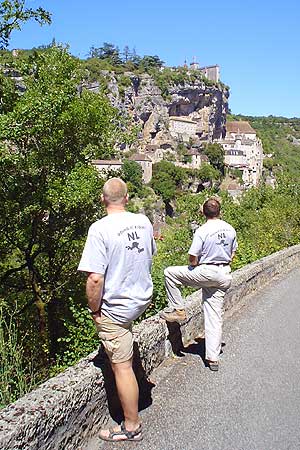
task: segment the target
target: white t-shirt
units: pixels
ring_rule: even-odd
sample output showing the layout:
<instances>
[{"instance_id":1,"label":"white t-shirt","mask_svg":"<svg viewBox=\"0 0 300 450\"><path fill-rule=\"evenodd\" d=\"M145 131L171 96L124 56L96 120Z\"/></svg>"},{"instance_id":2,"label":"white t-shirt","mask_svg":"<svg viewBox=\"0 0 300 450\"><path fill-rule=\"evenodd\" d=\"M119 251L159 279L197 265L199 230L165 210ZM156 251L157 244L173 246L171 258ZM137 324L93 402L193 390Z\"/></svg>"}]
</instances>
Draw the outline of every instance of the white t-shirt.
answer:
<instances>
[{"instance_id":1,"label":"white t-shirt","mask_svg":"<svg viewBox=\"0 0 300 450\"><path fill-rule=\"evenodd\" d=\"M193 241L188 254L199 257L198 263L209 263L231 263L232 253L236 251L237 247L236 232L232 226L226 222L220 219L209 220L197 229L194 235Z\"/></svg>"},{"instance_id":2,"label":"white t-shirt","mask_svg":"<svg viewBox=\"0 0 300 450\"><path fill-rule=\"evenodd\" d=\"M153 228L148 218L142 214L137 214L124 212L110 214L91 225L78 269L80 271L97 273L105 275L101 309L108 317L117 322L124 323L131 322L144 312L151 300L153 289L151 274L152 257L156 250L153 234Z\"/></svg>"}]
</instances>

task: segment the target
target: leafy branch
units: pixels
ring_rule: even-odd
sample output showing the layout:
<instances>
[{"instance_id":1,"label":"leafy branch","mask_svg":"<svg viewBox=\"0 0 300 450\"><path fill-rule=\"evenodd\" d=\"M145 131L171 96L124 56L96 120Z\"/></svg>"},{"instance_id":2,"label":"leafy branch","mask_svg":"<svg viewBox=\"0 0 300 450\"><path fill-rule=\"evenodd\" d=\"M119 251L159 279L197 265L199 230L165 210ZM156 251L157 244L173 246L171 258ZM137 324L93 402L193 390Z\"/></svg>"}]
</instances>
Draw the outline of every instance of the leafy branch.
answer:
<instances>
[{"instance_id":1,"label":"leafy branch","mask_svg":"<svg viewBox=\"0 0 300 450\"><path fill-rule=\"evenodd\" d=\"M41 26L45 24L51 24L51 14L43 8L39 7L36 9L30 8L26 8L25 4L25 0L5 0L0 3L0 49L5 49L8 45L11 34L13 30L21 30L21 24L28 21L32 19L39 23Z\"/></svg>"}]
</instances>

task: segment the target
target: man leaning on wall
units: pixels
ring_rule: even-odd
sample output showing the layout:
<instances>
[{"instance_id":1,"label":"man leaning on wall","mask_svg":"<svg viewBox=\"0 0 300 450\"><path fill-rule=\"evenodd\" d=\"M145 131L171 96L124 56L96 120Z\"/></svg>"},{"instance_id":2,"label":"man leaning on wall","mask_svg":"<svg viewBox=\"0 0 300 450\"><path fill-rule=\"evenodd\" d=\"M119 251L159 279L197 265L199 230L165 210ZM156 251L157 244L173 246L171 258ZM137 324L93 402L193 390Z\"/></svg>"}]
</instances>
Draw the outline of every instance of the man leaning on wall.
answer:
<instances>
[{"instance_id":1,"label":"man leaning on wall","mask_svg":"<svg viewBox=\"0 0 300 450\"><path fill-rule=\"evenodd\" d=\"M100 431L100 438L109 441L137 441L142 439L142 427L138 412L138 399L139 393L137 381L132 368L133 346L132 322L144 312L150 302L153 289L151 274L152 257L155 252L155 246L152 226L146 215L127 212L125 208L128 201L127 186L120 178L112 178L106 182L103 189L102 200L106 208L107 216L93 223L90 228L78 270L88 273L86 285L86 291L89 308L100 338L110 361L115 378L117 389L124 415L124 422L112 429L105 429Z\"/></svg>"},{"instance_id":2,"label":"man leaning on wall","mask_svg":"<svg viewBox=\"0 0 300 450\"><path fill-rule=\"evenodd\" d=\"M219 371L219 357L221 349L223 305L225 293L230 286L232 278L230 274L230 264L237 248L236 232L230 224L220 219L220 202L214 198L206 200L203 206L203 213L206 219L206 223L198 228L195 233L192 244L189 250L189 266L173 266L165 269L165 283L169 306L159 315L167 321L172 322L180 322L186 320L186 314L182 297L179 288L181 286L190 286L196 288L202 288L202 295L205 331L205 356L208 367L213 371Z\"/></svg>"}]
</instances>

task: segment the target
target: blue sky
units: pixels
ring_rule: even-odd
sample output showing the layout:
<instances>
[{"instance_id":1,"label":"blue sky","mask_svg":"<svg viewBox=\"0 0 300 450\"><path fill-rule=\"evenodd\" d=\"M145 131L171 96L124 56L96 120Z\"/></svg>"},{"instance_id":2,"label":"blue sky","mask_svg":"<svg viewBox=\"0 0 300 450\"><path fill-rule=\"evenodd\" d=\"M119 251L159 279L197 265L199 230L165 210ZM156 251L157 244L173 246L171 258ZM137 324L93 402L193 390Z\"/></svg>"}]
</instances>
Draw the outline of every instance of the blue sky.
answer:
<instances>
[{"instance_id":1,"label":"blue sky","mask_svg":"<svg viewBox=\"0 0 300 450\"><path fill-rule=\"evenodd\" d=\"M200 0L181 1L175 0L151 0L147 2L139 0L114 1L92 0L88 1L76 0L27 0L27 7L41 6L51 11L53 22L51 26L40 27L34 22L24 25L21 31L14 31L9 48L28 48L48 43L55 37L58 42L69 43L72 54L82 57L86 56L91 46L100 47L104 41L113 43L122 49L126 44L131 48L135 47L138 55L157 54L168 65L182 65L186 57L190 63L195 55L201 65L219 64L221 68L221 79L231 88L230 105L232 112L253 115L280 115L288 117L300 117L300 91L299 87L300 75L300 4L299 0L251 0L204 1Z\"/></svg>"}]
</instances>

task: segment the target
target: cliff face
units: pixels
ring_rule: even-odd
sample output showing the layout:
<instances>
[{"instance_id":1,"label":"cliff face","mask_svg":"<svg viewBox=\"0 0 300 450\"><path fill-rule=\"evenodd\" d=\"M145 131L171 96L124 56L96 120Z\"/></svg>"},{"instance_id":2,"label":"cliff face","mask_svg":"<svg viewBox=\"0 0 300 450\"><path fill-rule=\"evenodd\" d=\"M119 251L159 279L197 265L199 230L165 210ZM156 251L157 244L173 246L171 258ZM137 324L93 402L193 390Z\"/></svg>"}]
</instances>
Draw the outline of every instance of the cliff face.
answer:
<instances>
[{"instance_id":1,"label":"cliff face","mask_svg":"<svg viewBox=\"0 0 300 450\"><path fill-rule=\"evenodd\" d=\"M209 141L221 137L224 132L228 104L229 90L224 86L207 84L203 81L187 82L178 85L172 84L168 86L168 97L164 98L154 79L147 74L137 76L127 72L126 77L126 86L120 84L120 79L111 74L106 74L109 78L108 85L109 97L113 105L127 112L132 118L135 123L141 125L140 147L144 147L148 144L159 146L165 144L175 148L178 141L170 132L170 116L179 116L197 122L198 131L195 143Z\"/></svg>"}]
</instances>

